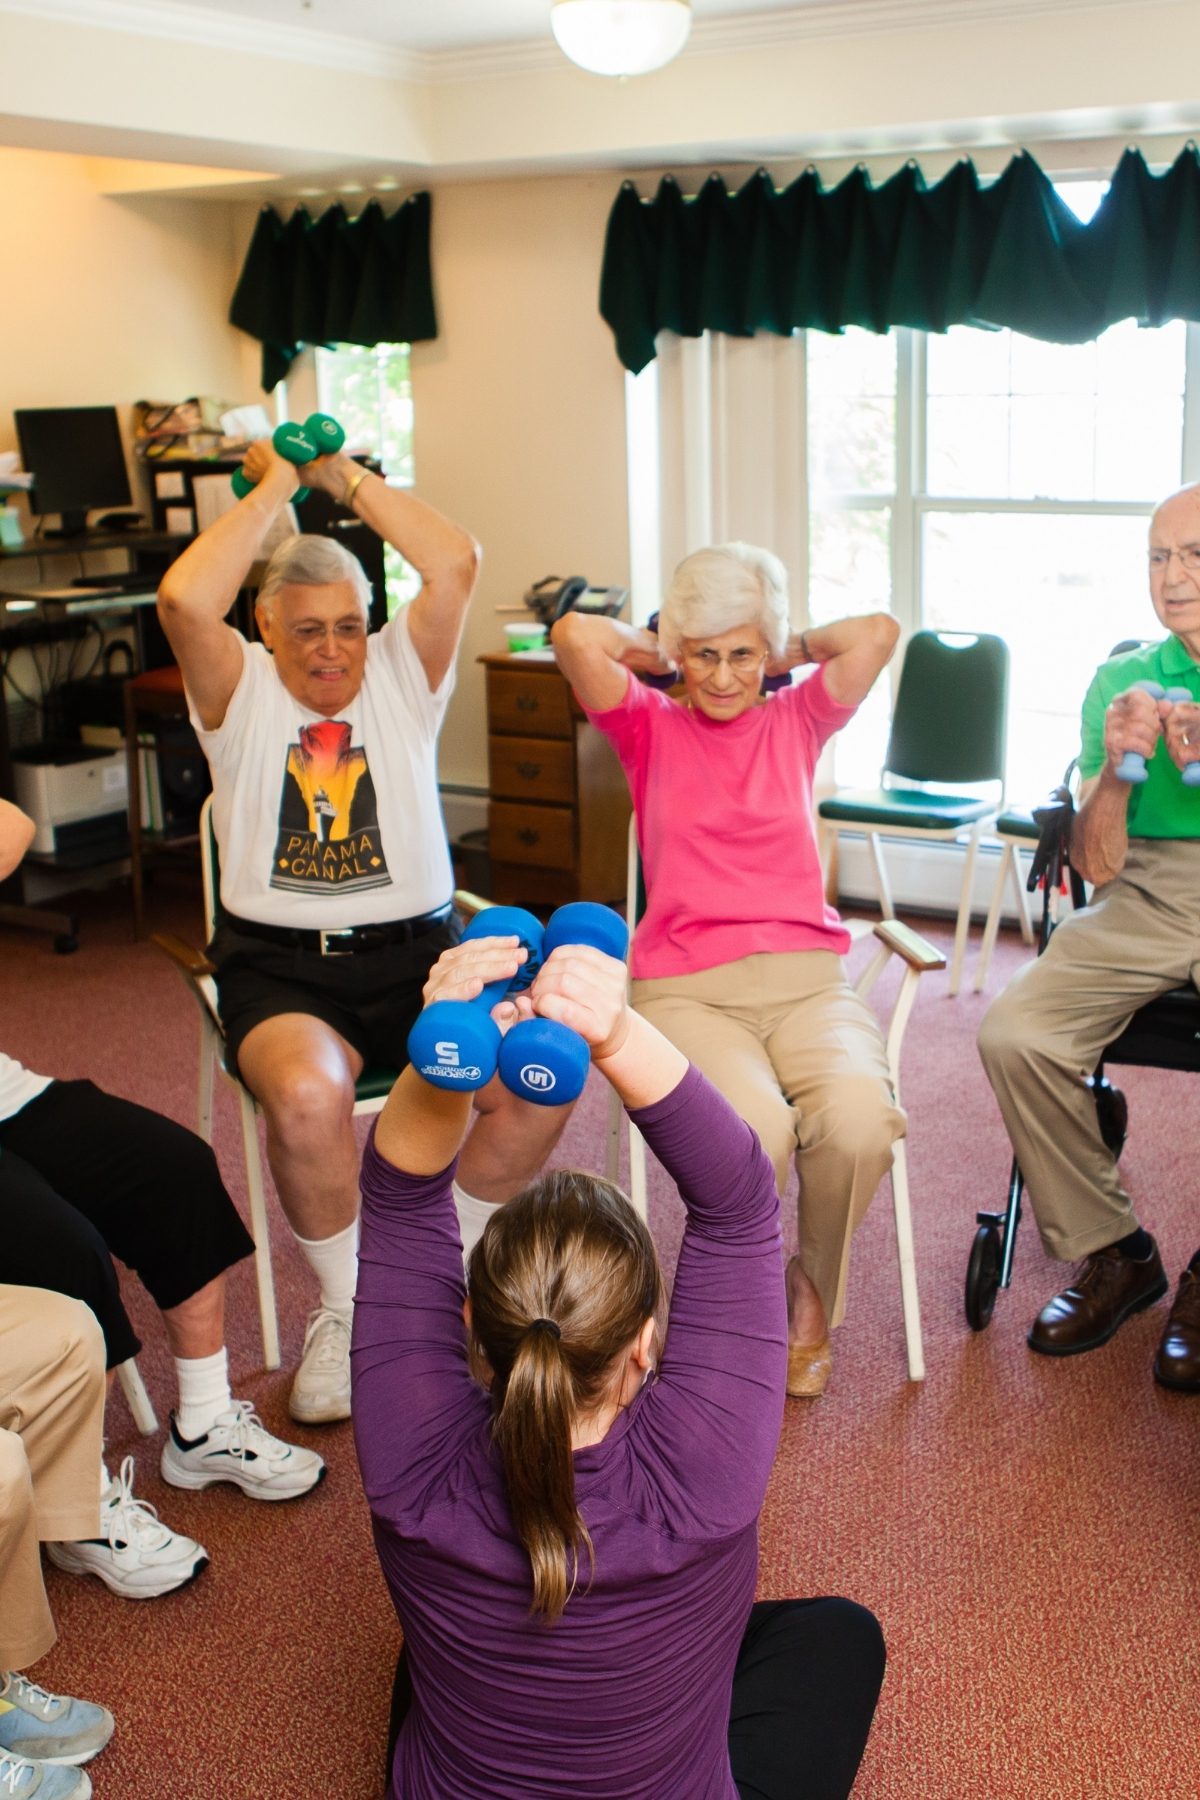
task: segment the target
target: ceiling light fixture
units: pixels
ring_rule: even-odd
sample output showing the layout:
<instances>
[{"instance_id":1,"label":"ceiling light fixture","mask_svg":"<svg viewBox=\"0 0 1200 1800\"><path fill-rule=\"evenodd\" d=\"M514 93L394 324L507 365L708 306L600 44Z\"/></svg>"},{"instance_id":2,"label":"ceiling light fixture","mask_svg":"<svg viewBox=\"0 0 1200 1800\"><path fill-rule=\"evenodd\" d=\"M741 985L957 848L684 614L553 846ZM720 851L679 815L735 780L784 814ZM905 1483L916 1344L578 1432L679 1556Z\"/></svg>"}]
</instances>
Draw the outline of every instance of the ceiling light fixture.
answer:
<instances>
[{"instance_id":1,"label":"ceiling light fixture","mask_svg":"<svg viewBox=\"0 0 1200 1800\"><path fill-rule=\"evenodd\" d=\"M589 72L611 76L641 75L662 67L677 55L687 40L691 22L691 0L552 0L551 23L556 40L568 58Z\"/></svg>"}]
</instances>

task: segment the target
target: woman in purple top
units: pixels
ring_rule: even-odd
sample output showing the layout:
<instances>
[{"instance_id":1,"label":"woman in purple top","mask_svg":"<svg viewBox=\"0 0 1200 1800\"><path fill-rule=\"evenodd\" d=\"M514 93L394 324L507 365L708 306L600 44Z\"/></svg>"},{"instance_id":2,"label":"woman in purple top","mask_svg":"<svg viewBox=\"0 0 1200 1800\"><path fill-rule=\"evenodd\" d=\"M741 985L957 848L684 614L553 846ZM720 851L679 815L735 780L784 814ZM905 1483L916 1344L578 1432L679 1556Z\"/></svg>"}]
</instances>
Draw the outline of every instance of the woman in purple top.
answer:
<instances>
[{"instance_id":1,"label":"woman in purple top","mask_svg":"<svg viewBox=\"0 0 1200 1800\"><path fill-rule=\"evenodd\" d=\"M660 1344L662 1285L651 1237L618 1189L584 1173L547 1173L495 1215L470 1258L466 1296L451 1184L471 1097L430 1087L406 1068L379 1119L364 1159L362 1231L352 1356L355 1439L381 1563L405 1634L407 1680L388 1793L399 1800L831 1800L850 1792L884 1671L882 1638L873 1616L843 1600L754 1605L758 1518L780 1427L786 1360L778 1203L772 1171L753 1134L682 1055L626 1006L624 966L585 946L555 951L526 994L493 1010L502 1030L531 1010L576 1029L683 1194L688 1211L665 1342ZM474 999L485 983L514 976L524 955L513 938L472 940L445 953L430 975L425 999Z\"/></svg>"}]
</instances>

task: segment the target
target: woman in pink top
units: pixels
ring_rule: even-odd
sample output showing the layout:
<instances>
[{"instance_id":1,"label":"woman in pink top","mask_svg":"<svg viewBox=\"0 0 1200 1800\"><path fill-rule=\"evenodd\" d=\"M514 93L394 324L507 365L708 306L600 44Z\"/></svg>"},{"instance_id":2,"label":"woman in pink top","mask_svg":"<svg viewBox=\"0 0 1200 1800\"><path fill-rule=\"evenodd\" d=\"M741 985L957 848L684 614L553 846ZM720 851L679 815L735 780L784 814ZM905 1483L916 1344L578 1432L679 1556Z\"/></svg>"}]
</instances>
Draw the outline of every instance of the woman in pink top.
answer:
<instances>
[{"instance_id":1,"label":"woman in pink top","mask_svg":"<svg viewBox=\"0 0 1200 1800\"><path fill-rule=\"evenodd\" d=\"M736 543L697 552L679 564L662 607L658 636L606 618L567 613L551 634L560 666L592 720L611 740L625 769L634 805L647 896L630 955L634 1004L709 1077L754 1128L773 1162L781 1194L794 1159L800 1176L799 1253L788 1263L788 1394L809 1397L822 1393L832 1365L828 1331L842 1320L850 1241L904 1130L875 1016L848 985L841 962L850 938L826 901L813 819L812 773L825 741L850 719L893 653L899 628L886 613L853 618L795 633L789 629L786 571L771 552ZM686 690L682 703L630 677L632 673L677 670ZM762 678L807 664L814 672L763 701Z\"/></svg>"}]
</instances>

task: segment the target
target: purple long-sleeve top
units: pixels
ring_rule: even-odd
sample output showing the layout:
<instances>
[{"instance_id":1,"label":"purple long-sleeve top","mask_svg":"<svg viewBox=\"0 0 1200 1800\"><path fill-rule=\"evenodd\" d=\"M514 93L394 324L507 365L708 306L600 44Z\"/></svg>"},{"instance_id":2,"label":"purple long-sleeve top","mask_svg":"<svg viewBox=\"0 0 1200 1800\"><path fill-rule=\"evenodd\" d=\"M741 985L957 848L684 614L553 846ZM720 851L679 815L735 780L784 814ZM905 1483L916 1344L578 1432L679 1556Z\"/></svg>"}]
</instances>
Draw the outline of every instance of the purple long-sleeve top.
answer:
<instances>
[{"instance_id":1,"label":"purple long-sleeve top","mask_svg":"<svg viewBox=\"0 0 1200 1800\"><path fill-rule=\"evenodd\" d=\"M352 1359L354 1433L379 1556L408 1645L415 1700L397 1744L390 1794L405 1800L737 1800L726 1747L732 1673L756 1587L758 1518L779 1434L785 1385L786 1327L778 1201L772 1168L753 1133L693 1067L666 1098L631 1115L680 1189L688 1212L660 1369L602 1440L574 1453L576 1497L596 1550L594 1580L583 1554L578 1585L554 1625L532 1615L529 1560L512 1526L499 1454L491 1444L491 1400L467 1372L462 1254L451 1192L452 1167L427 1179L402 1174L368 1145L362 1171L363 1211Z\"/></svg>"}]
</instances>

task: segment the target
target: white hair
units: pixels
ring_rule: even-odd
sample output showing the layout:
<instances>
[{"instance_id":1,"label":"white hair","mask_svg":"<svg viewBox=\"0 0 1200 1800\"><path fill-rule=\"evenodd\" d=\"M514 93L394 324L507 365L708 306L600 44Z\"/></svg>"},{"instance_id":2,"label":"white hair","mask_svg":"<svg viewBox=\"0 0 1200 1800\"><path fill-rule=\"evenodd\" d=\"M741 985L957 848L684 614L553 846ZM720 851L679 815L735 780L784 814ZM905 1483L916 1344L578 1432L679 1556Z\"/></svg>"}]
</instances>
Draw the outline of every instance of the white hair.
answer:
<instances>
[{"instance_id":1,"label":"white hair","mask_svg":"<svg viewBox=\"0 0 1200 1800\"><path fill-rule=\"evenodd\" d=\"M664 655L678 662L682 640L717 636L745 624L759 629L774 656L781 655L789 635L789 607L786 571L780 559L768 550L738 541L699 550L685 558L676 568L663 601L658 626L658 636Z\"/></svg>"},{"instance_id":2,"label":"white hair","mask_svg":"<svg viewBox=\"0 0 1200 1800\"><path fill-rule=\"evenodd\" d=\"M363 566L351 552L331 538L312 534L293 535L281 543L270 558L257 597L257 605L272 612L275 594L286 584L324 586L347 581L351 583L365 616L369 618L372 593Z\"/></svg>"}]
</instances>

